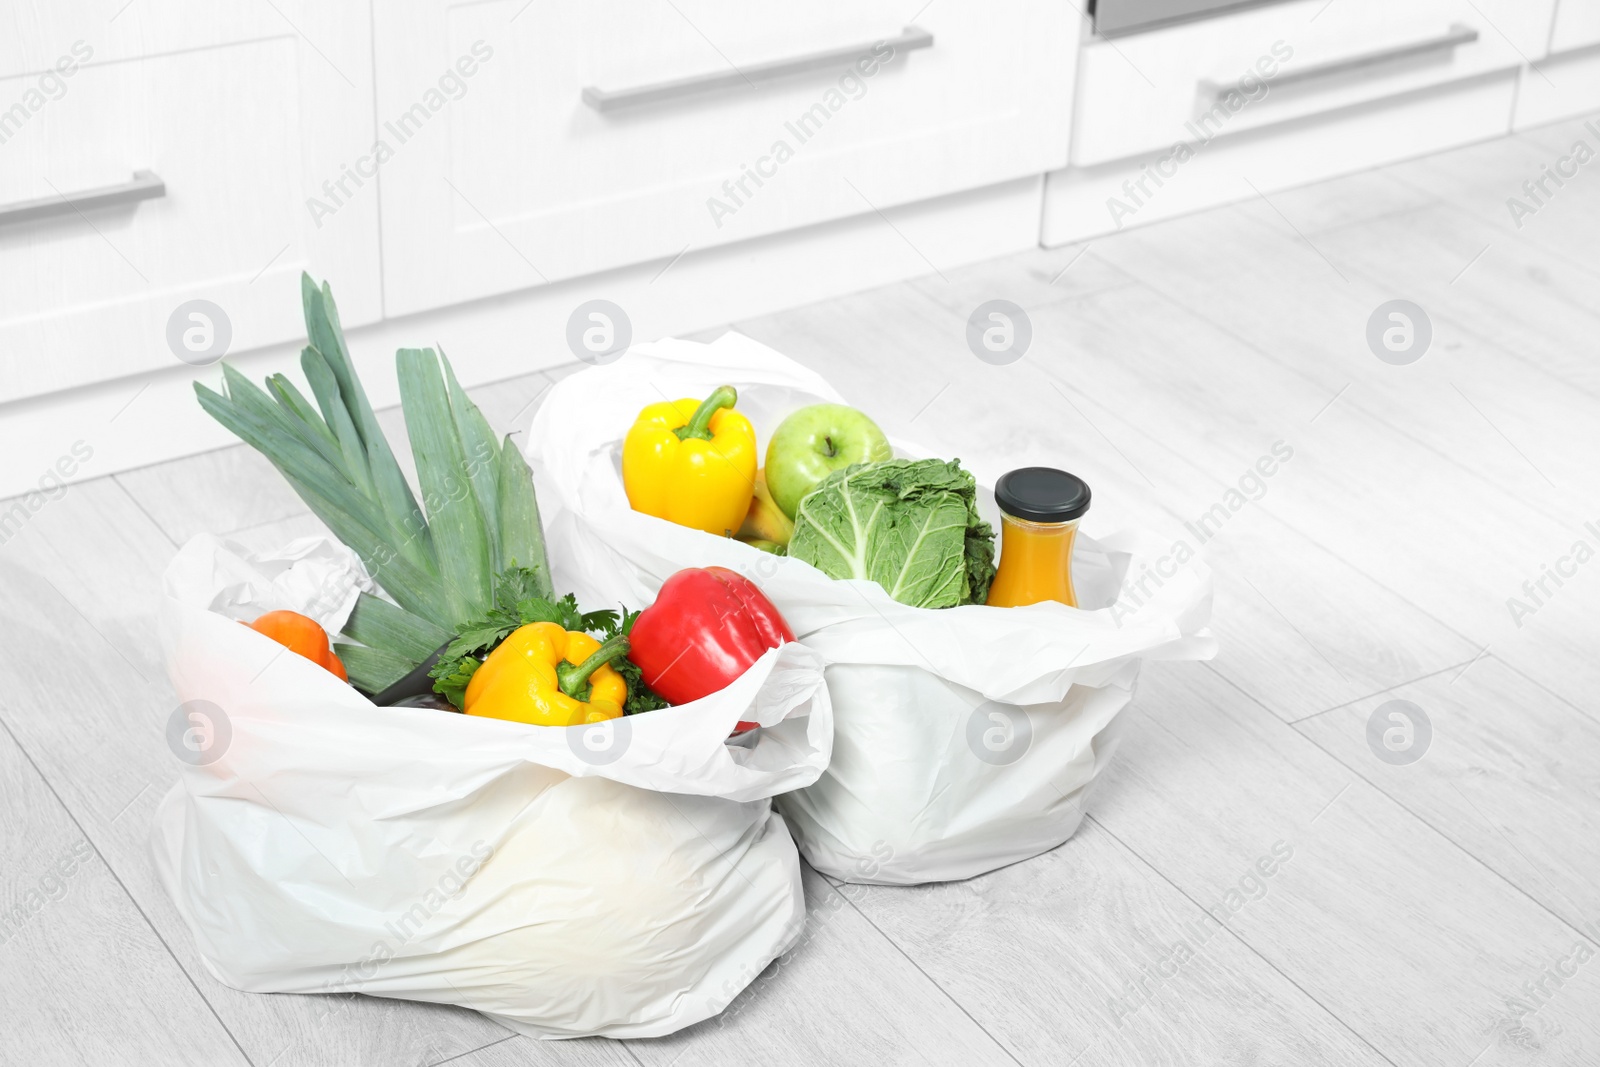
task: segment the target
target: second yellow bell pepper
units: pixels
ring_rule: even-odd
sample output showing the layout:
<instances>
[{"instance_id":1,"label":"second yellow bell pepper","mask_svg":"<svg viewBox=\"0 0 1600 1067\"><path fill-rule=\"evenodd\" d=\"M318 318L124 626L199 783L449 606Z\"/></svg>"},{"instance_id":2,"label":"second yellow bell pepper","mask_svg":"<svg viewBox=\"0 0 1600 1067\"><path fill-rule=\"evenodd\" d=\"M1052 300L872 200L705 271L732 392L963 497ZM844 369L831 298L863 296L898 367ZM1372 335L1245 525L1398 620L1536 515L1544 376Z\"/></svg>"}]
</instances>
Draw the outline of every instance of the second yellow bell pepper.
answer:
<instances>
[{"instance_id":1,"label":"second yellow bell pepper","mask_svg":"<svg viewBox=\"0 0 1600 1067\"><path fill-rule=\"evenodd\" d=\"M555 623L539 622L519 627L485 658L472 676L464 694L465 714L507 719L536 725L569 726L621 717L627 697L627 683L609 663L628 652L628 638L620 634L602 644L588 634L565 630Z\"/></svg>"},{"instance_id":2,"label":"second yellow bell pepper","mask_svg":"<svg viewBox=\"0 0 1600 1067\"><path fill-rule=\"evenodd\" d=\"M719 536L730 536L742 527L751 504L757 464L756 435L748 418L733 409L738 395L731 386L721 386L702 402L689 399L652 404L643 409L624 440L621 476L632 509Z\"/></svg>"}]
</instances>

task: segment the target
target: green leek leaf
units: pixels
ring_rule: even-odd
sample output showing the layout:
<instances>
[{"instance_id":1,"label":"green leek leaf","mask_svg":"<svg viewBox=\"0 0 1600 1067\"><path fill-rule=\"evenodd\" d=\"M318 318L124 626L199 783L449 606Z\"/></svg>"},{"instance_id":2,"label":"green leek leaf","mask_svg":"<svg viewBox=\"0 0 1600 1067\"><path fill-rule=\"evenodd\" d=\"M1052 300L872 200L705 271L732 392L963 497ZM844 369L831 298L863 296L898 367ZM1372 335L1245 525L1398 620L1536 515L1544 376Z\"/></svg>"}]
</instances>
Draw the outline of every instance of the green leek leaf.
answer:
<instances>
[{"instance_id":1,"label":"green leek leaf","mask_svg":"<svg viewBox=\"0 0 1600 1067\"><path fill-rule=\"evenodd\" d=\"M500 449L499 501L498 508L501 553L506 568L520 566L533 572L538 583L537 595L547 600L555 596L550 573L544 534L530 469L517 446L508 434Z\"/></svg>"},{"instance_id":2,"label":"green leek leaf","mask_svg":"<svg viewBox=\"0 0 1600 1067\"><path fill-rule=\"evenodd\" d=\"M441 348L440 353L451 407L465 455L467 471L476 496L488 538L491 570L496 573L507 565L500 548L500 532L498 520L498 482L500 470L500 459L497 439L481 411L468 399L458 383L452 367Z\"/></svg>"},{"instance_id":3,"label":"green leek leaf","mask_svg":"<svg viewBox=\"0 0 1600 1067\"><path fill-rule=\"evenodd\" d=\"M345 666L349 681L359 689L375 694L402 678L412 670L415 664L390 652L371 647L334 642L333 649Z\"/></svg>"},{"instance_id":4,"label":"green leek leaf","mask_svg":"<svg viewBox=\"0 0 1600 1067\"><path fill-rule=\"evenodd\" d=\"M405 657L413 664L421 662L451 638L450 633L419 617L378 597L362 593L343 630L345 635L365 645Z\"/></svg>"},{"instance_id":5,"label":"green leek leaf","mask_svg":"<svg viewBox=\"0 0 1600 1067\"><path fill-rule=\"evenodd\" d=\"M474 491L459 430L455 422L436 353L430 349L401 349L397 355L397 371L406 424L443 582L443 598L449 609L442 618L453 628L485 612L492 597L492 569L483 514Z\"/></svg>"}]
</instances>

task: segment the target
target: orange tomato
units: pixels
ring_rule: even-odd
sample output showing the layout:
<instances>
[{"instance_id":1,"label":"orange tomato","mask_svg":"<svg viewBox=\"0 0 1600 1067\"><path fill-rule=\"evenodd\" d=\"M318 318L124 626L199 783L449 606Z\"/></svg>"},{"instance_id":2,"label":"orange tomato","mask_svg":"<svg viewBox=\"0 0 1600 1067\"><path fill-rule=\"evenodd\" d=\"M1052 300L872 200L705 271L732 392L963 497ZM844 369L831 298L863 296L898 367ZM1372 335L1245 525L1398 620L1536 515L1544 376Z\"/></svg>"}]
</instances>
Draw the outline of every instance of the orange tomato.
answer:
<instances>
[{"instance_id":1,"label":"orange tomato","mask_svg":"<svg viewBox=\"0 0 1600 1067\"><path fill-rule=\"evenodd\" d=\"M315 620L293 611L279 610L266 613L247 626L328 670L342 680L347 680L347 673L341 660L332 650L327 633Z\"/></svg>"}]
</instances>

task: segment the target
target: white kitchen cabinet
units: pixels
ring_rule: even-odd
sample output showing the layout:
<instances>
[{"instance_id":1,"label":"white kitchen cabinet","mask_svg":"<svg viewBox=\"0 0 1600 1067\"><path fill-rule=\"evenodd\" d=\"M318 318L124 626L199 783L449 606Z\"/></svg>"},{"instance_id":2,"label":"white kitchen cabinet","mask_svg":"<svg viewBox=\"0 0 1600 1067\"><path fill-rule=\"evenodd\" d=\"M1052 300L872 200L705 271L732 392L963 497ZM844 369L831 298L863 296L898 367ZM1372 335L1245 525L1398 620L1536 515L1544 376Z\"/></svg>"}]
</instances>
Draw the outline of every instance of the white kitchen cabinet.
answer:
<instances>
[{"instance_id":1,"label":"white kitchen cabinet","mask_svg":"<svg viewBox=\"0 0 1600 1067\"><path fill-rule=\"evenodd\" d=\"M1600 44L1600 0L1558 0L1551 34L1549 51L1554 54Z\"/></svg>"},{"instance_id":2,"label":"white kitchen cabinet","mask_svg":"<svg viewBox=\"0 0 1600 1067\"><path fill-rule=\"evenodd\" d=\"M123 61L283 35L289 28L281 15L265 4L221 4L192 0L142 0L124 6L125 0L64 3L51 0L16 0L0 6L0 77L9 77L50 68L73 41L81 40L91 47L97 62ZM289 4L281 10L298 21L300 4Z\"/></svg>"},{"instance_id":3,"label":"white kitchen cabinet","mask_svg":"<svg viewBox=\"0 0 1600 1067\"><path fill-rule=\"evenodd\" d=\"M1045 245L1057 245L1504 134L1511 128L1520 83L1526 93L1528 61L1545 55L1555 9L1553 0L1424 0L1399 6L1381 0L1293 0L1085 45L1077 91L1070 166L1047 177L1041 232Z\"/></svg>"},{"instance_id":4,"label":"white kitchen cabinet","mask_svg":"<svg viewBox=\"0 0 1600 1067\"><path fill-rule=\"evenodd\" d=\"M431 0L374 8L382 192L386 312L408 313L835 219L1039 173L1064 164L1079 16L1070 5L1014 0L927 6L908 28L906 6L881 0L828 0L802 5L765 0L687 0L642 6L617 0L456 3ZM725 84L637 106L606 108L629 89L702 77ZM770 80L759 77L761 67L820 55L832 57L809 70Z\"/></svg>"},{"instance_id":5,"label":"white kitchen cabinet","mask_svg":"<svg viewBox=\"0 0 1600 1067\"><path fill-rule=\"evenodd\" d=\"M370 39L366 8L305 2L262 6L206 5L194 0L138 0L108 22L114 7L90 19L79 6L40 3L8 4L0 24L0 277L0 403L183 365L167 343L169 318L187 300L208 299L230 320L232 352L299 337L299 274L303 268L333 279L347 324L373 321L381 313L376 194L370 187L330 217L315 217L307 202L372 140ZM111 192L92 202L83 197L96 190Z\"/></svg>"},{"instance_id":6,"label":"white kitchen cabinet","mask_svg":"<svg viewBox=\"0 0 1600 1067\"><path fill-rule=\"evenodd\" d=\"M1559 0L1550 37L1549 56L1534 67L1524 69L1517 101L1514 128L1520 131L1600 109L1600 0Z\"/></svg>"},{"instance_id":7,"label":"white kitchen cabinet","mask_svg":"<svg viewBox=\"0 0 1600 1067\"><path fill-rule=\"evenodd\" d=\"M1301 0L1262 6L1112 40L1094 40L1084 47L1079 76L1072 151L1073 165L1092 166L1185 143L1193 144L1394 97L1517 67L1524 59L1544 55L1553 0L1424 0L1399 6L1388 0Z\"/></svg>"},{"instance_id":8,"label":"white kitchen cabinet","mask_svg":"<svg viewBox=\"0 0 1600 1067\"><path fill-rule=\"evenodd\" d=\"M1503 135L1517 87L1515 70L1494 77L1473 79L1459 85L1407 95L1374 108L1350 108L1240 136L1219 137L1168 172L1159 185L1153 177L1160 157L1135 157L1093 167L1071 168L1051 174L1047 181L1041 230L1042 243L1050 247L1091 239L1110 232L1204 210L1405 159Z\"/></svg>"}]
</instances>

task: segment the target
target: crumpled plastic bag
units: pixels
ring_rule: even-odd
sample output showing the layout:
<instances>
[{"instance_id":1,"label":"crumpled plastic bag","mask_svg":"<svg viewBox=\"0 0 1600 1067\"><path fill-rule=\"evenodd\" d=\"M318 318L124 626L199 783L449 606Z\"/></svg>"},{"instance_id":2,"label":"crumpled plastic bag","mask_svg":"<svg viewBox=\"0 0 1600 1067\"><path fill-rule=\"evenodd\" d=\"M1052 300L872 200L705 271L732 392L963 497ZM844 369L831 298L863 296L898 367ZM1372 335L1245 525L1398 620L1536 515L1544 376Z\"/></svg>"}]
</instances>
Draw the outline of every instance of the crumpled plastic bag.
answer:
<instances>
[{"instance_id":1,"label":"crumpled plastic bag","mask_svg":"<svg viewBox=\"0 0 1600 1067\"><path fill-rule=\"evenodd\" d=\"M704 397L720 384L732 384L762 448L785 415L806 404L844 400L817 374L741 334L729 333L710 345L671 340L636 346L617 362L582 370L557 382L533 418L526 445L550 533L553 574L587 602L646 602L668 576L682 567L720 565L740 571L758 583L783 613L800 640L825 658L836 728L832 762L819 781L778 800L804 856L820 871L845 880L897 884L966 878L1049 850L1069 838L1081 820L1087 789L1110 758L1117 738L1117 713L1129 702L1142 660L1210 658L1216 647L1207 627L1211 601L1210 571L1196 558L1173 565L1166 542L1132 530L1078 539L1073 572L1084 610L1053 603L1001 609L978 605L928 610L899 604L874 582L832 580L809 564L631 511L620 478L620 442L643 406L667 398ZM999 529L984 457L964 455L961 463L980 480L980 511ZM894 440L896 455L924 458L928 449Z\"/></svg>"},{"instance_id":2,"label":"crumpled plastic bag","mask_svg":"<svg viewBox=\"0 0 1600 1067\"><path fill-rule=\"evenodd\" d=\"M186 544L165 574L160 626L169 672L180 701L167 733L182 774L157 811L153 836L154 863L212 974L230 986L256 992L359 993L468 1006L524 1034L542 1037L663 1035L715 1015L799 934L806 914L795 847L770 797L817 780L831 748L832 716L819 655L797 643L771 651L726 689L691 704L581 727L555 728L413 708L379 708L330 673L237 622L276 608L307 611L326 589L361 583L359 562L342 546L326 541L262 560L206 535ZM757 721L763 729L728 742L739 720Z\"/></svg>"}]
</instances>

